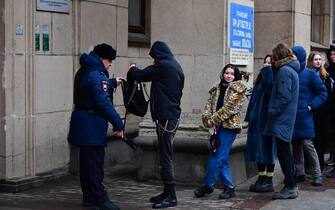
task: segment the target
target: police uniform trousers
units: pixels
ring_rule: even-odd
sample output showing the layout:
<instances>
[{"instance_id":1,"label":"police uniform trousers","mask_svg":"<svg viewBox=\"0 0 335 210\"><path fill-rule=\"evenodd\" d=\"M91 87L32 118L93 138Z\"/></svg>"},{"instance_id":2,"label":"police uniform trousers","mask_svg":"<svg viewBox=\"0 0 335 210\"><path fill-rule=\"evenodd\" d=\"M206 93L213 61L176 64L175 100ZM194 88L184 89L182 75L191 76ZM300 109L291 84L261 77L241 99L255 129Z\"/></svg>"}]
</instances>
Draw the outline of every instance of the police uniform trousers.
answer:
<instances>
[{"instance_id":1,"label":"police uniform trousers","mask_svg":"<svg viewBox=\"0 0 335 210\"><path fill-rule=\"evenodd\" d=\"M83 201L88 202L95 204L101 204L109 200L107 193L102 183L104 176L104 168L105 146L80 146L80 181L81 187L83 194Z\"/></svg>"}]
</instances>

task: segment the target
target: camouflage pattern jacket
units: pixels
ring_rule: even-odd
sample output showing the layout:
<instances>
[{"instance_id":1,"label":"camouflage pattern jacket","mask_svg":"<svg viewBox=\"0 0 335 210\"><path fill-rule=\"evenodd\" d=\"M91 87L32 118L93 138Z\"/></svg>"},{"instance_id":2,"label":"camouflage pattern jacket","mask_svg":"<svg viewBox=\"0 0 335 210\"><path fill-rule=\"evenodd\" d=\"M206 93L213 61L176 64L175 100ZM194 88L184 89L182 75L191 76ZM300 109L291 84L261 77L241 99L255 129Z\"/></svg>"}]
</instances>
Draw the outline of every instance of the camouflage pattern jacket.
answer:
<instances>
[{"instance_id":1,"label":"camouflage pattern jacket","mask_svg":"<svg viewBox=\"0 0 335 210\"><path fill-rule=\"evenodd\" d=\"M242 80L238 80L240 81L231 82L227 88L224 98L223 106L217 111L216 110L218 99L220 94L220 90L219 83L216 83L209 91L210 96L205 106L204 111L202 115L202 120L205 127L209 127L208 124L208 119L213 123L218 126L220 125L224 128L231 129L235 129L239 132L242 130L241 113L242 106L245 99L246 86L243 84Z\"/></svg>"}]
</instances>

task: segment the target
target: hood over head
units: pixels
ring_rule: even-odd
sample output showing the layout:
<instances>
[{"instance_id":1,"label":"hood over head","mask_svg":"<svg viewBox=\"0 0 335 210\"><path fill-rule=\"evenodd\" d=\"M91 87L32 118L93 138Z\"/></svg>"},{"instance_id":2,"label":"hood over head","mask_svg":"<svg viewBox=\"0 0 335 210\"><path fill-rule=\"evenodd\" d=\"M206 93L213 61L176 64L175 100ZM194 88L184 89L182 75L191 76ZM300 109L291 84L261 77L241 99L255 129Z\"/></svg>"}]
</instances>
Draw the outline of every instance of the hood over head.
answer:
<instances>
[{"instance_id":1,"label":"hood over head","mask_svg":"<svg viewBox=\"0 0 335 210\"><path fill-rule=\"evenodd\" d=\"M294 46L292 49L293 52L296 56L299 62L300 66L300 71L302 71L306 66L306 53L305 49L301 46Z\"/></svg>"},{"instance_id":2,"label":"hood over head","mask_svg":"<svg viewBox=\"0 0 335 210\"><path fill-rule=\"evenodd\" d=\"M294 60L289 63L287 65L291 67L298 73L302 70L301 69L300 62L298 60Z\"/></svg>"},{"instance_id":3,"label":"hood over head","mask_svg":"<svg viewBox=\"0 0 335 210\"><path fill-rule=\"evenodd\" d=\"M161 41L156 41L152 46L150 50L149 54L153 59L158 60L162 60L171 57L173 57L173 55L170 49L166 43Z\"/></svg>"}]
</instances>

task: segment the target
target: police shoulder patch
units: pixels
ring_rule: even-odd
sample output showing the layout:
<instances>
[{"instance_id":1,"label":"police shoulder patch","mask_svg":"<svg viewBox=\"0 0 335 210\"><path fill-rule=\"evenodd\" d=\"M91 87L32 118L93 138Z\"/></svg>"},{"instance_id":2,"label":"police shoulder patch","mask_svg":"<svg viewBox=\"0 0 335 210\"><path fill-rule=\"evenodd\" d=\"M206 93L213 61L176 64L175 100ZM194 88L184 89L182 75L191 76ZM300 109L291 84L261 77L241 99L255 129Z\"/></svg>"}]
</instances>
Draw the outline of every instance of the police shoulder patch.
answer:
<instances>
[{"instance_id":1,"label":"police shoulder patch","mask_svg":"<svg viewBox=\"0 0 335 210\"><path fill-rule=\"evenodd\" d=\"M108 85L107 81L101 81L102 90L105 92L109 91L108 90Z\"/></svg>"}]
</instances>

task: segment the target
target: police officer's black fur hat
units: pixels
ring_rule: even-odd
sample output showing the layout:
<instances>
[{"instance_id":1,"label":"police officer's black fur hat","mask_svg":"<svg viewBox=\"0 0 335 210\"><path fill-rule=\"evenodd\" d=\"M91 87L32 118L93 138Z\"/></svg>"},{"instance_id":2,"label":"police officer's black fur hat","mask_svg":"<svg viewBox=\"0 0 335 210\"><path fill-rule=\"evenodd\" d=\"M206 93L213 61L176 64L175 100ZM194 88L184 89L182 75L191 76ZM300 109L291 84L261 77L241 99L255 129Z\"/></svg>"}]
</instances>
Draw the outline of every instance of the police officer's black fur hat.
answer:
<instances>
[{"instance_id":1,"label":"police officer's black fur hat","mask_svg":"<svg viewBox=\"0 0 335 210\"><path fill-rule=\"evenodd\" d=\"M110 60L114 60L116 57L116 50L111 46L105 43L101 43L103 44L99 44L94 47L93 52L99 56L101 58L109 59Z\"/></svg>"}]
</instances>

